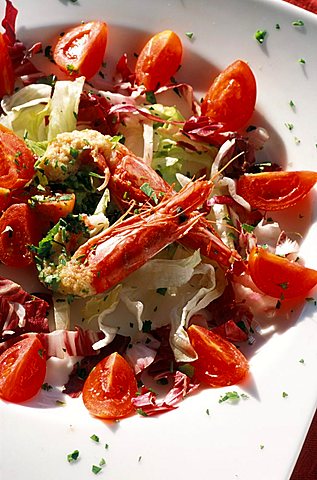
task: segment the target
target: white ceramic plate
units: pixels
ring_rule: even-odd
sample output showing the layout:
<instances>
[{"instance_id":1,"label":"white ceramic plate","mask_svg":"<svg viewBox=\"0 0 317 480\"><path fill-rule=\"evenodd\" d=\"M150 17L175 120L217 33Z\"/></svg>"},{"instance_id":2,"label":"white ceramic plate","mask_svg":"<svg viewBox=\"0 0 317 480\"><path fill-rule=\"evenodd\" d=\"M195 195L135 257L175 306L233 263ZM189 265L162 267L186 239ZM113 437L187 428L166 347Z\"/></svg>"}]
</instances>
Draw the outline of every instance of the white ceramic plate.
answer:
<instances>
[{"instance_id":1,"label":"white ceramic plate","mask_svg":"<svg viewBox=\"0 0 317 480\"><path fill-rule=\"evenodd\" d=\"M73 480L95 478L90 468L104 457L107 463L99 477L114 480L156 480L181 478L185 480L200 479L280 480L289 478L316 407L317 391L317 318L314 303L306 304L299 320L279 325L277 332L264 342L258 342L250 350L251 378L247 384L233 389L250 397L234 405L218 403L219 397L230 389L205 390L186 399L177 410L158 417L146 418L136 416L114 424L104 423L89 416L80 400L67 399L66 407L57 407L54 401L62 395L55 392L42 392L37 399L23 406L1 403L0 418L0 471L2 479ZM280 1L258 0L164 0L158 1L130 0L78 0L74 2L66 0L17 0L19 36L30 44L57 34L68 25L91 19L105 19L109 25L108 62L114 61L124 51L137 52L149 34L168 28L175 30L182 37L185 53L180 78L191 83L199 93L205 92L213 75L238 58L248 61L256 74L258 85L257 111L255 121L267 127L272 137L262 154L263 158L282 163L290 169L317 169L317 133L315 127L317 100L317 60L315 48L317 44L317 17ZM308 266L317 268L317 257L314 243L316 223L308 232L302 251ZM302 211L293 210L294 220L301 212L303 224L308 225L316 219L316 214L301 204ZM80 451L80 461L69 465L65 456L76 449ZM268 31L262 46L253 38L257 29ZM292 21L302 19L306 26L299 28L292 26ZM89 438L94 433L100 437L99 445ZM19 280L19 273L10 271L11 278ZM285 123L295 124L292 132L286 128ZM185 32L194 32L193 40L186 37ZM289 107L289 100L295 101L296 109ZM298 62L299 58L305 58L305 66Z\"/></svg>"}]
</instances>

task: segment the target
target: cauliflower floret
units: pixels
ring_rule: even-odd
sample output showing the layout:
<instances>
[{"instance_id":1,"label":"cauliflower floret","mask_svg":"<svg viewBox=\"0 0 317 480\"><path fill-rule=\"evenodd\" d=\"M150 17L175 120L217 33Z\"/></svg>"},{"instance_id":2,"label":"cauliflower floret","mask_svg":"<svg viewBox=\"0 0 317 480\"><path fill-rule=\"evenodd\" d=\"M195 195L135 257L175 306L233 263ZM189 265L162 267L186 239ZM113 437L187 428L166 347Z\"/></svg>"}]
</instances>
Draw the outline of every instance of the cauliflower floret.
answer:
<instances>
[{"instance_id":1,"label":"cauliflower floret","mask_svg":"<svg viewBox=\"0 0 317 480\"><path fill-rule=\"evenodd\" d=\"M86 159L88 154L94 162L98 163L98 157L101 153L105 158L109 158L113 146L111 142L111 137L107 137L94 130L84 130L80 131L76 130L75 131L62 133L57 135L56 139L50 142L44 155L40 160L37 167L42 170L49 181L58 182L62 182L71 175L76 174L85 155Z\"/></svg>"}]
</instances>

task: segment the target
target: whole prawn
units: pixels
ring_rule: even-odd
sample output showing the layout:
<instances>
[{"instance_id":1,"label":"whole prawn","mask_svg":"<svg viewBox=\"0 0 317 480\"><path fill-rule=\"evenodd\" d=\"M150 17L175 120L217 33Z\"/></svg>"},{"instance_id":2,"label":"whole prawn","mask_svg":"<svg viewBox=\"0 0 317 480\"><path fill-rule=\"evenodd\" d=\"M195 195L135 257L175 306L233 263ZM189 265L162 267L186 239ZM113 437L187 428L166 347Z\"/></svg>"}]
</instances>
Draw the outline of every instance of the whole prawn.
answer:
<instances>
[{"instance_id":1,"label":"whole prawn","mask_svg":"<svg viewBox=\"0 0 317 480\"><path fill-rule=\"evenodd\" d=\"M153 169L126 148L126 147L118 142L114 149L111 150L111 154L104 158L104 163L99 157L99 164L106 172L108 168L110 172L108 186L118 205L125 211L132 200L141 204L149 201L149 198L140 187L147 183L153 193L150 197L152 203L162 195L171 195L175 194L170 185ZM211 224L206 218L201 217L190 231L186 235L181 238L180 242L186 246L194 250L200 249L201 254L210 259L217 261L221 266L228 267L235 259L239 260L240 258L237 252L233 251L225 245L216 233Z\"/></svg>"},{"instance_id":2,"label":"whole prawn","mask_svg":"<svg viewBox=\"0 0 317 480\"><path fill-rule=\"evenodd\" d=\"M131 201L136 202L138 206L150 202L154 203L163 196L170 197L175 194L170 185L161 178L159 174L119 142L114 142L110 136L106 136L94 130L84 130L60 134L49 146L39 166L50 180L63 182L68 175L76 173L82 163L93 162L105 177L104 185L108 184L111 194L120 208L125 211L130 207ZM237 253L226 246L216 233L211 224L202 216L190 231L180 239L181 243L194 250L200 249L201 254L215 261L221 266L228 268L235 259L240 259ZM147 183L154 194L149 197L140 187ZM76 151L76 161L71 155Z\"/></svg>"},{"instance_id":3,"label":"whole prawn","mask_svg":"<svg viewBox=\"0 0 317 480\"><path fill-rule=\"evenodd\" d=\"M52 278L54 275L54 289L65 295L74 295L83 297L104 292L117 284L159 252L169 244L181 238L199 221L201 215L196 209L209 197L213 184L209 181L198 180L190 183L175 195L169 195L156 206L151 206L140 213L115 224L90 239L78 248L70 260L55 265L51 258L40 273L40 280L52 289Z\"/></svg>"}]
</instances>

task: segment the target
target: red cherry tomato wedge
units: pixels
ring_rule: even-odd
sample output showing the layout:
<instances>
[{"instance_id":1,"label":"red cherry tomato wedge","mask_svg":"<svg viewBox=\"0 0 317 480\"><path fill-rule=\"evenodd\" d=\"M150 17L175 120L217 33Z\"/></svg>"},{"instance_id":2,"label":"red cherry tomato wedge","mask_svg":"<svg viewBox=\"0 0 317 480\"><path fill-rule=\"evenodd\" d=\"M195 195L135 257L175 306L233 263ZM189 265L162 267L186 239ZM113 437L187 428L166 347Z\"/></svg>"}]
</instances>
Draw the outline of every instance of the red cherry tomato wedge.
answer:
<instances>
[{"instance_id":1,"label":"red cherry tomato wedge","mask_svg":"<svg viewBox=\"0 0 317 480\"><path fill-rule=\"evenodd\" d=\"M21 341L8 348L0 357L0 397L5 400L16 403L24 402L37 394L43 384L46 372L46 355L42 344L38 338L35 336Z\"/></svg>"},{"instance_id":2,"label":"red cherry tomato wedge","mask_svg":"<svg viewBox=\"0 0 317 480\"><path fill-rule=\"evenodd\" d=\"M211 85L201 105L202 115L208 116L215 122L222 123L224 131L235 131L244 127L250 119L254 111L256 100L256 81L253 73L249 66L243 60L237 60L226 68L223 72L218 75Z\"/></svg>"},{"instance_id":3,"label":"red cherry tomato wedge","mask_svg":"<svg viewBox=\"0 0 317 480\"><path fill-rule=\"evenodd\" d=\"M296 171L292 172L284 171L278 171L274 172L270 172L244 175L240 177L237 183L237 193L243 197L254 208L270 211L281 210L292 206L305 197L317 181L317 172L305 171Z\"/></svg>"},{"instance_id":4,"label":"red cherry tomato wedge","mask_svg":"<svg viewBox=\"0 0 317 480\"><path fill-rule=\"evenodd\" d=\"M11 59L9 55L8 48L2 34L0 34L0 99L5 95L9 95L13 93L14 86L15 80L15 76Z\"/></svg>"},{"instance_id":5,"label":"red cherry tomato wedge","mask_svg":"<svg viewBox=\"0 0 317 480\"><path fill-rule=\"evenodd\" d=\"M54 60L60 69L66 73L74 77L82 75L88 79L94 76L99 70L103 60L106 48L107 42L108 29L106 23L99 21L92 21L73 28L68 31L62 36L58 40L53 50L53 56Z\"/></svg>"},{"instance_id":6,"label":"red cherry tomato wedge","mask_svg":"<svg viewBox=\"0 0 317 480\"><path fill-rule=\"evenodd\" d=\"M123 357L119 353L115 352L98 363L96 367L90 373L84 385L83 392L83 401L86 407L92 415L102 418L109 419L116 419L124 417L135 411L131 399L135 396L137 389L137 385L133 370Z\"/></svg>"},{"instance_id":7,"label":"red cherry tomato wedge","mask_svg":"<svg viewBox=\"0 0 317 480\"><path fill-rule=\"evenodd\" d=\"M31 150L26 146L25 142L16 135L10 130L0 125L0 185L1 189L16 189L25 186L32 178L34 174L34 168L35 158Z\"/></svg>"},{"instance_id":8,"label":"red cherry tomato wedge","mask_svg":"<svg viewBox=\"0 0 317 480\"><path fill-rule=\"evenodd\" d=\"M35 213L39 214L41 218L55 225L60 219L60 218L64 218L73 211L75 204L75 193L62 193L57 193L53 195L36 195L31 197L30 201Z\"/></svg>"},{"instance_id":9,"label":"red cherry tomato wedge","mask_svg":"<svg viewBox=\"0 0 317 480\"><path fill-rule=\"evenodd\" d=\"M171 78L177 71L180 66L182 57L182 44L180 39L176 33L170 30L165 30L154 35L146 44L138 57L135 69L136 81L137 85L144 85L147 91L155 91L160 87L168 84L171 82Z\"/></svg>"},{"instance_id":10,"label":"red cherry tomato wedge","mask_svg":"<svg viewBox=\"0 0 317 480\"><path fill-rule=\"evenodd\" d=\"M25 267L33 264L33 256L28 247L30 245L38 243L41 237L40 225L31 208L26 204L22 203L12 205L4 212L0 219L0 261L8 266L17 267Z\"/></svg>"},{"instance_id":11,"label":"red cherry tomato wedge","mask_svg":"<svg viewBox=\"0 0 317 480\"><path fill-rule=\"evenodd\" d=\"M284 258L271 253L265 249L260 247L254 247L249 254L248 265L249 272L254 283L262 292L275 298L285 298L304 297L317 283L317 271L310 269Z\"/></svg>"},{"instance_id":12,"label":"red cherry tomato wedge","mask_svg":"<svg viewBox=\"0 0 317 480\"><path fill-rule=\"evenodd\" d=\"M248 373L249 368L247 360L244 356L234 345L217 334L200 326L192 324L187 330L191 344L198 355L198 359L191 363L195 370L194 376L197 380L211 387L219 387L233 385L242 381Z\"/></svg>"}]
</instances>

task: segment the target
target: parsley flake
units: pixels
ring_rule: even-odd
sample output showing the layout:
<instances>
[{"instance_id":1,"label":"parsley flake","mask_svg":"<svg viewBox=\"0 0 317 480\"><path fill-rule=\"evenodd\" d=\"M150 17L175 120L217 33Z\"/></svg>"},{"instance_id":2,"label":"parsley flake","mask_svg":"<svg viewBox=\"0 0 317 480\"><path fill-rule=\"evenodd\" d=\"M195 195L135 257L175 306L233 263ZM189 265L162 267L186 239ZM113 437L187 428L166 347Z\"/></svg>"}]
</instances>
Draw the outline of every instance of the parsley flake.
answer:
<instances>
[{"instance_id":1,"label":"parsley flake","mask_svg":"<svg viewBox=\"0 0 317 480\"><path fill-rule=\"evenodd\" d=\"M100 472L102 469L100 466L92 465L92 472L95 474L101 473Z\"/></svg>"},{"instance_id":2,"label":"parsley flake","mask_svg":"<svg viewBox=\"0 0 317 480\"><path fill-rule=\"evenodd\" d=\"M145 417L149 415L141 408L137 408L139 409L136 409L136 412L140 415Z\"/></svg>"},{"instance_id":3,"label":"parsley flake","mask_svg":"<svg viewBox=\"0 0 317 480\"><path fill-rule=\"evenodd\" d=\"M236 402L240 400L240 395L235 391L228 391L230 392L226 392L226 394L222 396L220 396L220 398L218 402L221 403L228 401L232 402Z\"/></svg>"},{"instance_id":4,"label":"parsley flake","mask_svg":"<svg viewBox=\"0 0 317 480\"><path fill-rule=\"evenodd\" d=\"M254 38L261 44L263 43L265 38L267 34L268 33L264 30L257 30L255 34L254 33Z\"/></svg>"},{"instance_id":5,"label":"parsley flake","mask_svg":"<svg viewBox=\"0 0 317 480\"><path fill-rule=\"evenodd\" d=\"M151 332L152 324L153 323L149 320L145 320L144 322L143 320L142 332L147 333Z\"/></svg>"},{"instance_id":6,"label":"parsley flake","mask_svg":"<svg viewBox=\"0 0 317 480\"><path fill-rule=\"evenodd\" d=\"M70 463L77 461L77 460L79 456L79 452L78 450L74 450L73 452L67 455L67 461Z\"/></svg>"},{"instance_id":7,"label":"parsley flake","mask_svg":"<svg viewBox=\"0 0 317 480\"><path fill-rule=\"evenodd\" d=\"M153 189L149 184L150 183L144 183L144 184L140 186L140 190L144 192L143 193L153 200L156 205L158 203L158 199L156 194Z\"/></svg>"},{"instance_id":8,"label":"parsley flake","mask_svg":"<svg viewBox=\"0 0 317 480\"><path fill-rule=\"evenodd\" d=\"M43 384L42 384L41 388L43 389L41 390L48 391L49 391L53 389L52 385L48 384L49 383L45 383Z\"/></svg>"},{"instance_id":9,"label":"parsley flake","mask_svg":"<svg viewBox=\"0 0 317 480\"><path fill-rule=\"evenodd\" d=\"M155 95L153 91L147 91L146 94L146 98L147 102L151 104L155 104L157 103Z\"/></svg>"},{"instance_id":10,"label":"parsley flake","mask_svg":"<svg viewBox=\"0 0 317 480\"><path fill-rule=\"evenodd\" d=\"M304 26L304 22L301 20L297 20L292 22L292 26L297 27L302 27Z\"/></svg>"},{"instance_id":11,"label":"parsley flake","mask_svg":"<svg viewBox=\"0 0 317 480\"><path fill-rule=\"evenodd\" d=\"M283 398L287 398L288 397L288 393L284 391L283 390L282 396Z\"/></svg>"},{"instance_id":12,"label":"parsley flake","mask_svg":"<svg viewBox=\"0 0 317 480\"><path fill-rule=\"evenodd\" d=\"M244 223L243 222L242 227L246 232L251 233L252 233L255 228L254 226Z\"/></svg>"},{"instance_id":13,"label":"parsley flake","mask_svg":"<svg viewBox=\"0 0 317 480\"><path fill-rule=\"evenodd\" d=\"M305 362L303 358L302 357L299 361L299 363L304 364Z\"/></svg>"},{"instance_id":14,"label":"parsley flake","mask_svg":"<svg viewBox=\"0 0 317 480\"><path fill-rule=\"evenodd\" d=\"M192 39L194 37L194 33L192 32L186 32L185 35L190 39Z\"/></svg>"},{"instance_id":15,"label":"parsley flake","mask_svg":"<svg viewBox=\"0 0 317 480\"><path fill-rule=\"evenodd\" d=\"M90 436L90 439L97 443L99 443L99 437L97 435L93 434L94 435Z\"/></svg>"}]
</instances>

